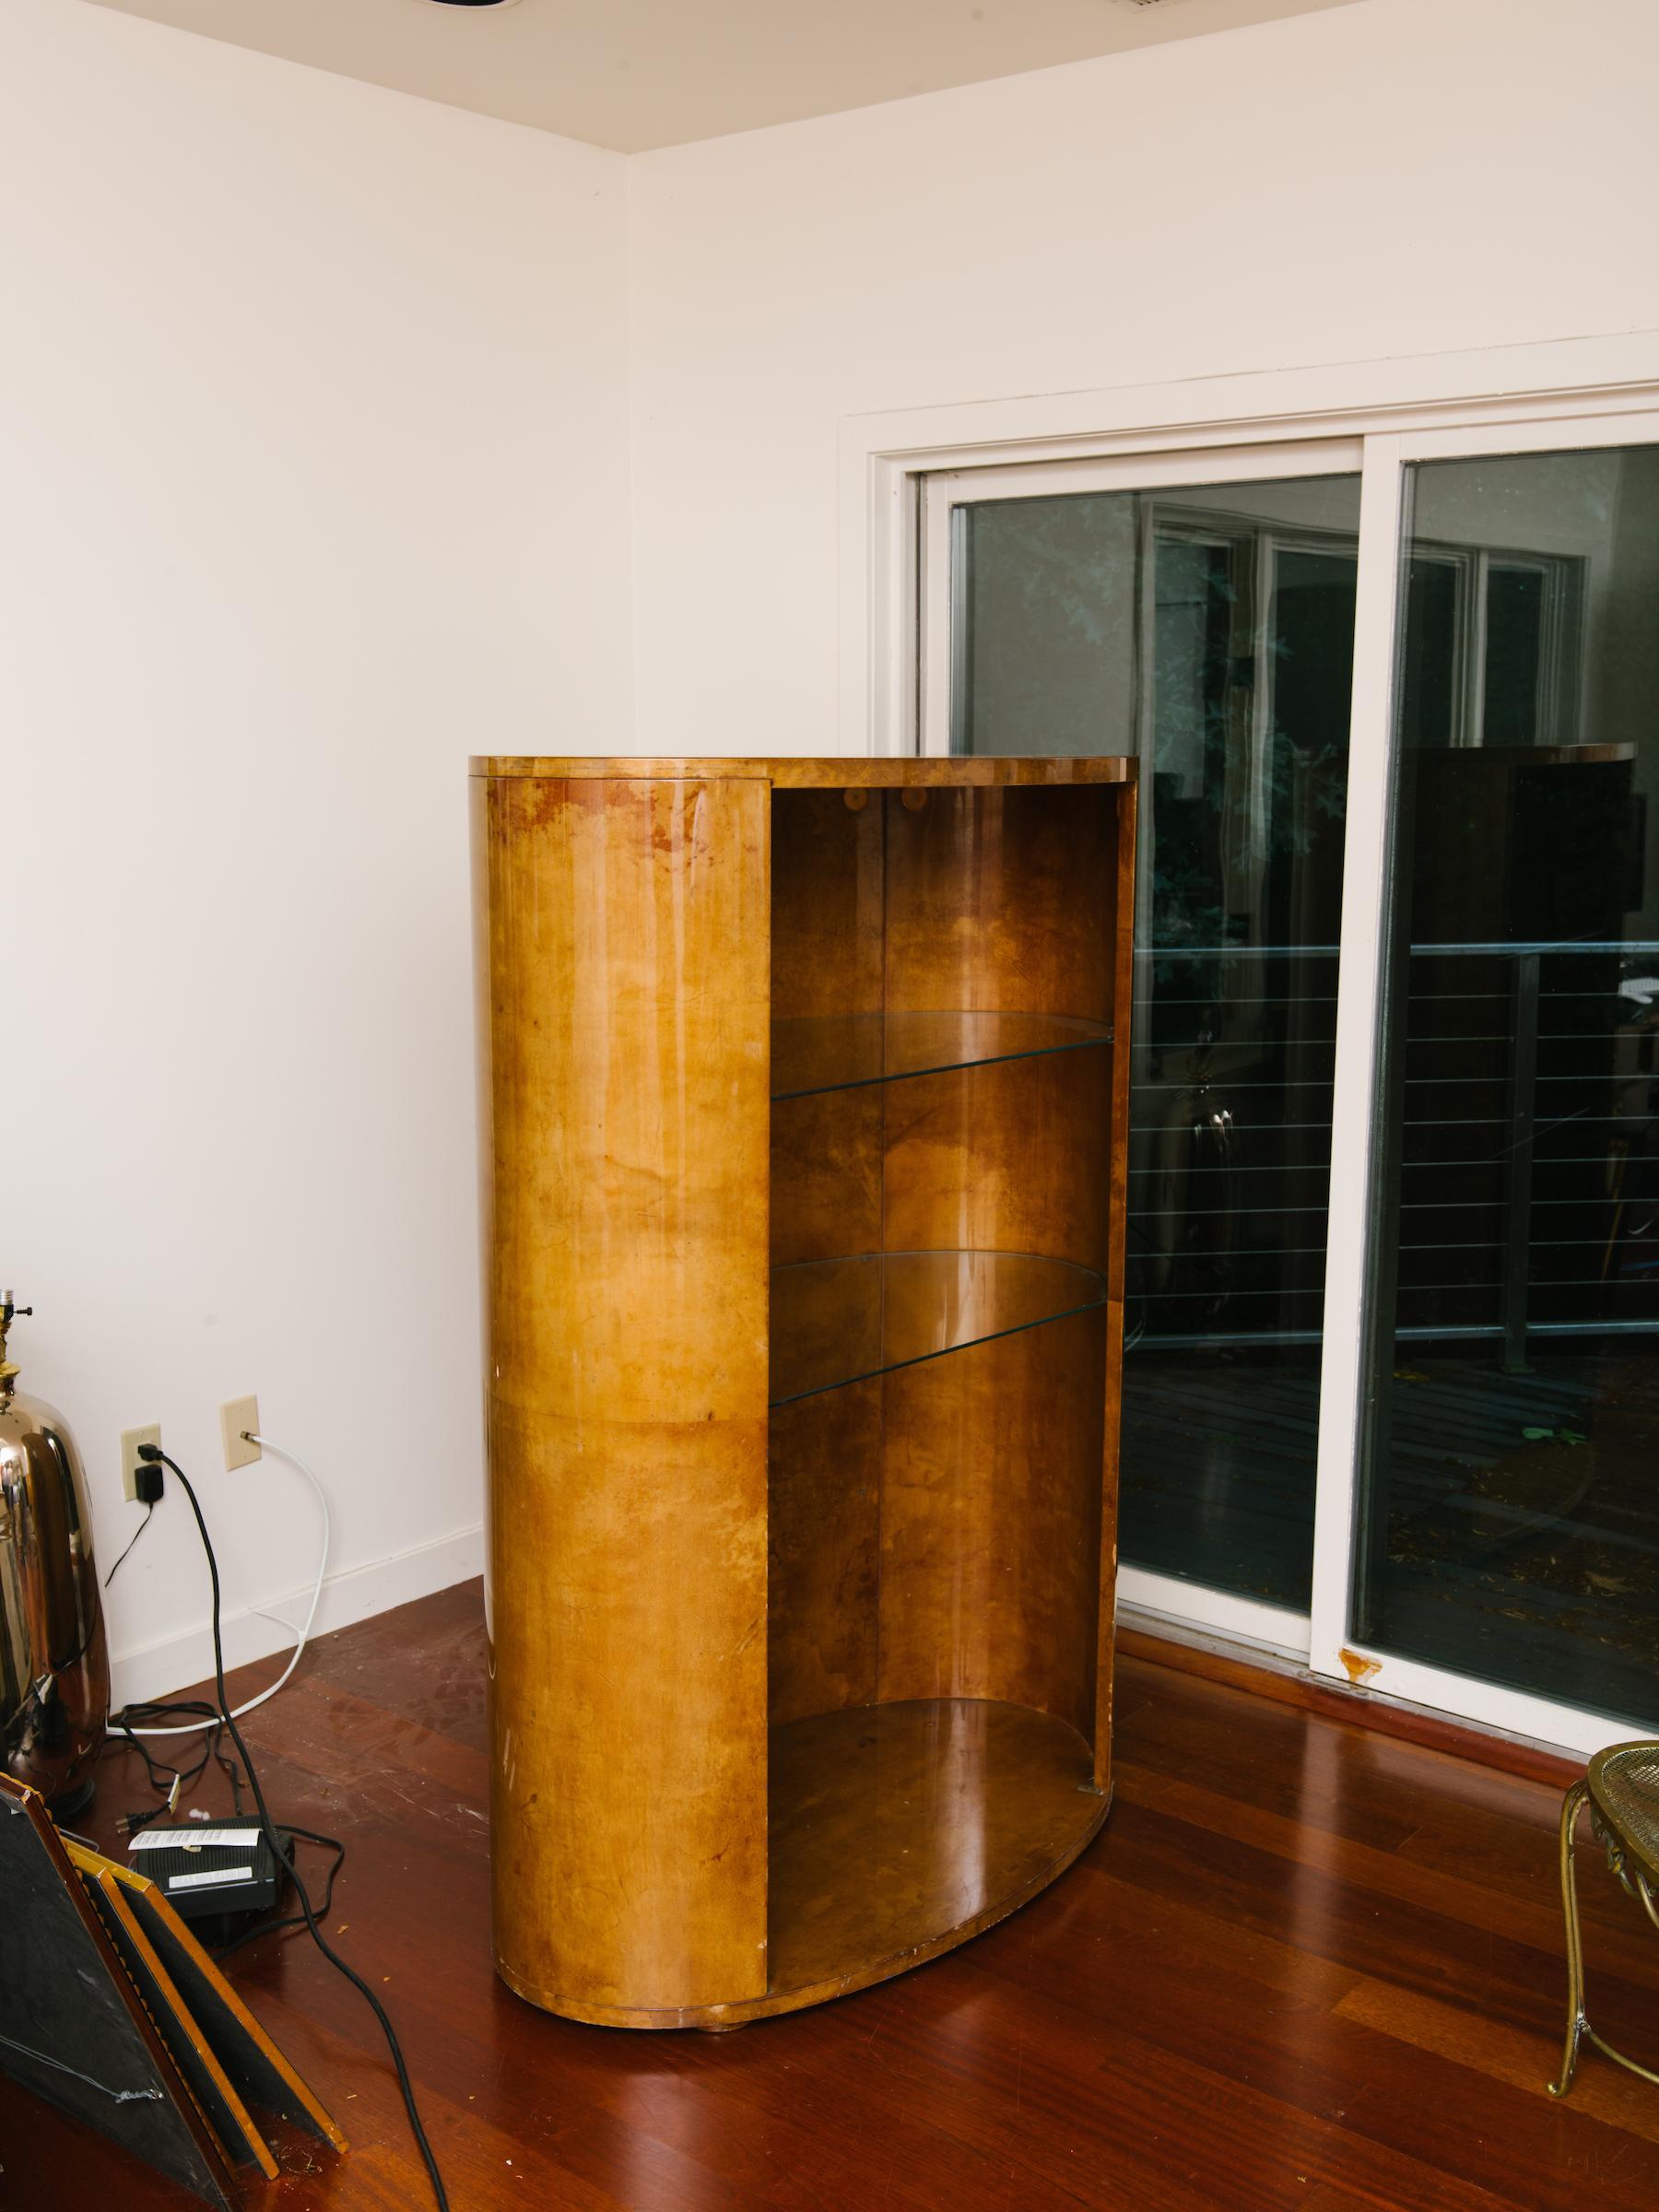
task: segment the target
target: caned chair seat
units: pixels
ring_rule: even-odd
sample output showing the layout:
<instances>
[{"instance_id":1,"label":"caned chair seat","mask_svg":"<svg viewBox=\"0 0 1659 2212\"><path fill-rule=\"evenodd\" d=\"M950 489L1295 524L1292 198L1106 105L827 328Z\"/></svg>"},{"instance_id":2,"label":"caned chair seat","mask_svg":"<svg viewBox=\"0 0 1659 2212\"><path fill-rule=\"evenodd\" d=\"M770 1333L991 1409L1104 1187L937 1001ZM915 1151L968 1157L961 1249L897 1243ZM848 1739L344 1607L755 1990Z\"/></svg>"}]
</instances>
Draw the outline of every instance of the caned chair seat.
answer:
<instances>
[{"instance_id":1,"label":"caned chair seat","mask_svg":"<svg viewBox=\"0 0 1659 2212\"><path fill-rule=\"evenodd\" d=\"M1639 1861L1650 1882L1659 1887L1659 1742L1641 1742L1613 1747L1596 1755L1590 1764L1585 1782L1593 1808L1605 1827L1613 1831L1630 1858Z\"/></svg>"},{"instance_id":2,"label":"caned chair seat","mask_svg":"<svg viewBox=\"0 0 1659 2212\"><path fill-rule=\"evenodd\" d=\"M1567 1792L1560 1819L1560 1863L1570 1986L1567 2037L1559 2076L1550 2086L1552 2095L1565 2096L1572 2082L1581 2044L1586 2040L1626 2068L1659 2085L1659 2076L1612 2048L1591 2028L1586 2012L1582 1936L1576 1890L1575 1845L1578 1814L1588 1802L1594 1835L1606 1850L1610 1869L1659 1927L1659 1741L1640 1741L1612 1746L1593 1758L1583 1780Z\"/></svg>"}]
</instances>

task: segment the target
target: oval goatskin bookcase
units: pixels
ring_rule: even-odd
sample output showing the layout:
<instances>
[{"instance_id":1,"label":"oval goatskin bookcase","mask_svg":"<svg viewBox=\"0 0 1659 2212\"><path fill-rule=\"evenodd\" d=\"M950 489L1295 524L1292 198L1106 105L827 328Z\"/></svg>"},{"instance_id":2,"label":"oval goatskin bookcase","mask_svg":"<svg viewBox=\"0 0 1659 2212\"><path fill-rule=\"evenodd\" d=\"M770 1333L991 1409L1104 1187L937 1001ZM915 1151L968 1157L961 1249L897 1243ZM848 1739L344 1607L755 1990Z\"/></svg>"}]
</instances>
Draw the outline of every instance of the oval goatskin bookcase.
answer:
<instances>
[{"instance_id":1,"label":"oval goatskin bookcase","mask_svg":"<svg viewBox=\"0 0 1659 2212\"><path fill-rule=\"evenodd\" d=\"M1102 1825L1108 1804L1135 814L1134 764L1121 759L482 759L473 764L484 1188L494 1933L499 1971L521 1996L579 2021L641 2028L728 2027L856 1990L935 1956L1011 1912L1067 1867Z\"/></svg>"}]
</instances>

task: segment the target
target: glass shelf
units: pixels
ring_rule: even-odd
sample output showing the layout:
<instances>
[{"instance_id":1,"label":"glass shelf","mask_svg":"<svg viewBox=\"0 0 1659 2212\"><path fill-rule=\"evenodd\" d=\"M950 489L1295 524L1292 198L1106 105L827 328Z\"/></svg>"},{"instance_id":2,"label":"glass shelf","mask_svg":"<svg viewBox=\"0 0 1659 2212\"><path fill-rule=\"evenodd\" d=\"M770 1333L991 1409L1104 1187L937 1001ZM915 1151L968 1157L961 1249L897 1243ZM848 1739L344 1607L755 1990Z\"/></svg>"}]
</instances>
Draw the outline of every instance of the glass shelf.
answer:
<instances>
[{"instance_id":1,"label":"glass shelf","mask_svg":"<svg viewBox=\"0 0 1659 2212\"><path fill-rule=\"evenodd\" d=\"M968 1249L866 1255L774 1267L771 1279L771 1404L774 1406L1099 1306L1106 1296L1103 1277L1078 1265L1033 1255Z\"/></svg>"},{"instance_id":2,"label":"glass shelf","mask_svg":"<svg viewBox=\"0 0 1659 2212\"><path fill-rule=\"evenodd\" d=\"M986 1011L915 1011L802 1018L773 1021L771 1031L771 1097L780 1100L1010 1059L1096 1047L1111 1042L1110 1026L1069 1016Z\"/></svg>"}]
</instances>

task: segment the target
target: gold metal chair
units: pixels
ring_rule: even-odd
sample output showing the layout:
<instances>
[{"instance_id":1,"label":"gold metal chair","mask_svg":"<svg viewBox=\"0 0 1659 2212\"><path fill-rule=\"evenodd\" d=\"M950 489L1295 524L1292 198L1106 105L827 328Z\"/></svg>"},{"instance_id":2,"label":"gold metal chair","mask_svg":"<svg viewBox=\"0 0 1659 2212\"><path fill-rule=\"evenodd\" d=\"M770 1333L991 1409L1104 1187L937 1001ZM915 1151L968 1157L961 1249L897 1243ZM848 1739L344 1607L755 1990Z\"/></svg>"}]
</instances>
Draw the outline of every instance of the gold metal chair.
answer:
<instances>
[{"instance_id":1,"label":"gold metal chair","mask_svg":"<svg viewBox=\"0 0 1659 2212\"><path fill-rule=\"evenodd\" d=\"M1586 2013L1583 1944L1575 1878L1575 1835L1579 1813L1587 1801L1590 1807L1593 1836L1605 1847L1611 1870L1659 1929L1659 1742L1642 1741L1611 1746L1592 1759L1584 1780L1570 1788L1563 1805L1560 1827L1560 1864L1569 1974L1569 2021L1559 2077L1549 2085L1551 2095L1563 2098L1572 2085L1581 2043L1586 2040L1618 2065L1657 2085L1659 2076L1612 2048L1592 2029Z\"/></svg>"}]
</instances>

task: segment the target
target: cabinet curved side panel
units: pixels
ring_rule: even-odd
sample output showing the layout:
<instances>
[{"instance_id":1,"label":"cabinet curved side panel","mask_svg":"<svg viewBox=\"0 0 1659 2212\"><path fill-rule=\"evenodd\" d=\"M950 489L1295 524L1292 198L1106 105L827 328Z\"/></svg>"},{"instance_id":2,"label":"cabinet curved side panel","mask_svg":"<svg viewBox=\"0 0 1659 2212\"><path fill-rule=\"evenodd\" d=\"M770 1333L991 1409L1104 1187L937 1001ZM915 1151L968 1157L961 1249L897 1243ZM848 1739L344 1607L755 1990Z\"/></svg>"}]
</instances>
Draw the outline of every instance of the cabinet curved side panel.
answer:
<instances>
[{"instance_id":1,"label":"cabinet curved side panel","mask_svg":"<svg viewBox=\"0 0 1659 2212\"><path fill-rule=\"evenodd\" d=\"M879 1698L882 1702L946 1698L1000 1700L1054 1715L1091 1740L1095 1725L1106 1316L1100 1307L886 1375L880 1555Z\"/></svg>"},{"instance_id":2,"label":"cabinet curved side panel","mask_svg":"<svg viewBox=\"0 0 1659 2212\"><path fill-rule=\"evenodd\" d=\"M967 1249L1035 1253L1102 1273L1108 1257L1112 1052L1105 1048L1011 1061L920 1078L894 1087L886 1101L883 1131L883 1240L887 1250Z\"/></svg>"},{"instance_id":3,"label":"cabinet curved side panel","mask_svg":"<svg viewBox=\"0 0 1659 2212\"><path fill-rule=\"evenodd\" d=\"M960 789L892 794L887 806L885 1006L889 1011L935 1007L985 1008L1112 1019L1113 975L1111 905L1118 804L1114 788Z\"/></svg>"},{"instance_id":4,"label":"cabinet curved side panel","mask_svg":"<svg viewBox=\"0 0 1659 2212\"><path fill-rule=\"evenodd\" d=\"M767 786L765 782L497 778L474 782L483 1038L494 1915L498 1966L512 1988L556 2011L670 2011L754 1997L767 1989L766 1553L769 909Z\"/></svg>"}]
</instances>

